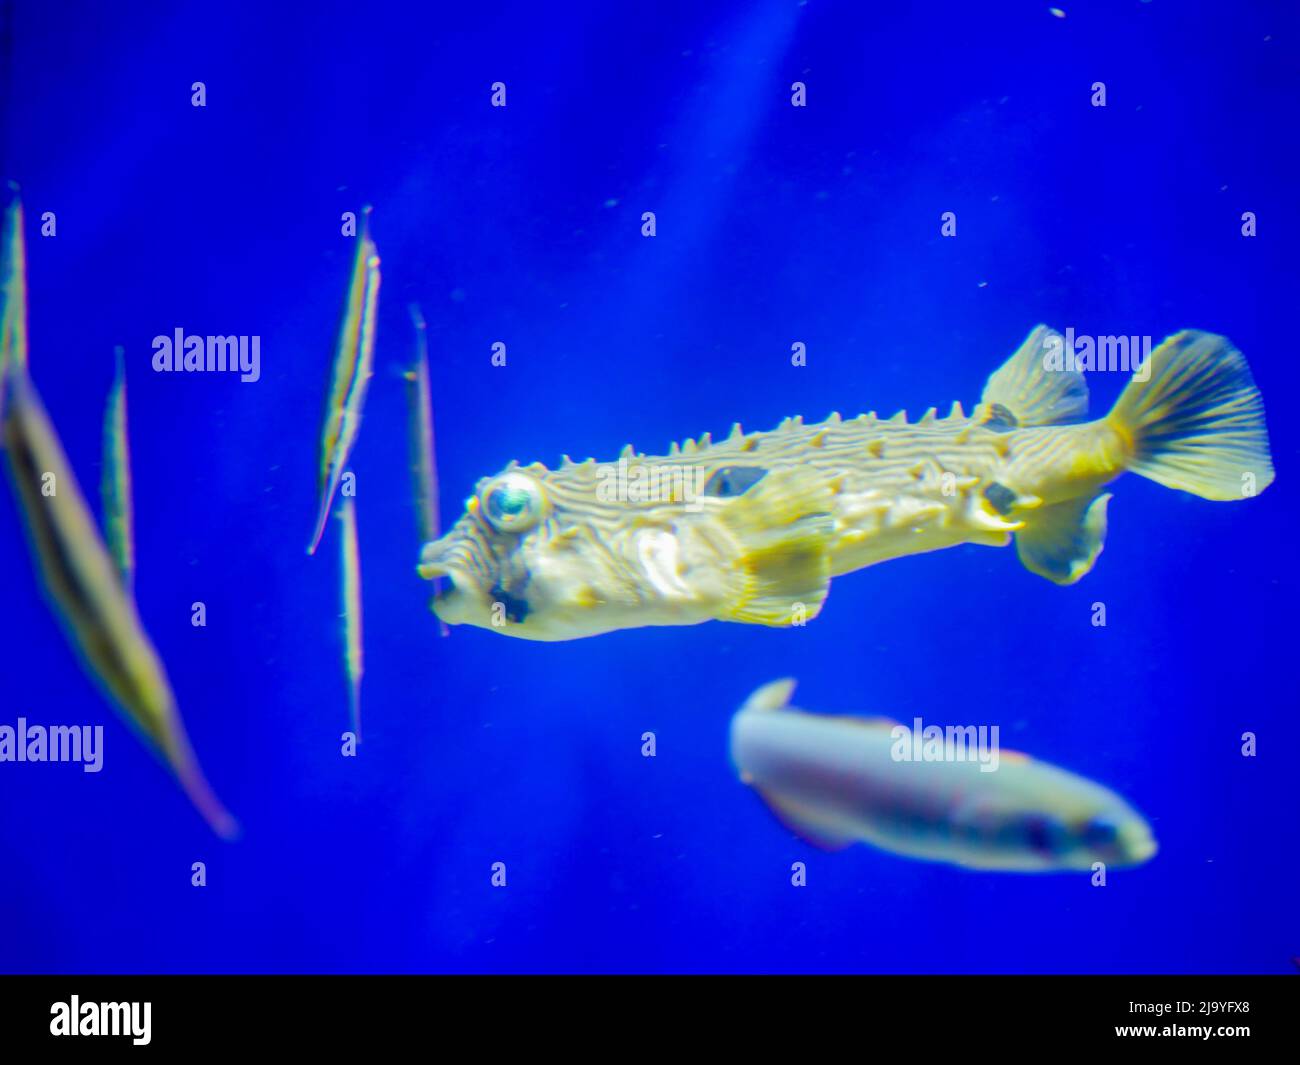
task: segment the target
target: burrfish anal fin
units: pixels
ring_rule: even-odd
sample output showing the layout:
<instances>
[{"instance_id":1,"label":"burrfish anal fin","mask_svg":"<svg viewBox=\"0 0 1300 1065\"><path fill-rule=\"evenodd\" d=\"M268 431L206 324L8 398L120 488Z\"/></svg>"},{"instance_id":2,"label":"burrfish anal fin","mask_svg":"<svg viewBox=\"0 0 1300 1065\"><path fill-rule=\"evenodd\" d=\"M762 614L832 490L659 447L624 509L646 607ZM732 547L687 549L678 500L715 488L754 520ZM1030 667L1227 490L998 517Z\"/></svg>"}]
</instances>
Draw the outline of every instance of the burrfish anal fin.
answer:
<instances>
[{"instance_id":1,"label":"burrfish anal fin","mask_svg":"<svg viewBox=\"0 0 1300 1065\"><path fill-rule=\"evenodd\" d=\"M843 850L856 841L851 838L837 834L818 822L814 813L805 806L757 786L754 790L761 796L779 822L790 831L805 841L822 850L831 851Z\"/></svg>"},{"instance_id":2,"label":"burrfish anal fin","mask_svg":"<svg viewBox=\"0 0 1300 1065\"><path fill-rule=\"evenodd\" d=\"M1048 505L1035 510L1022 529L1014 535L1019 556L1026 569L1058 584L1067 585L1075 583L1090 571L1103 548L1107 526L1107 507L1112 494L1105 493L1093 498L1084 498Z\"/></svg>"},{"instance_id":3,"label":"burrfish anal fin","mask_svg":"<svg viewBox=\"0 0 1300 1065\"><path fill-rule=\"evenodd\" d=\"M1043 324L1034 328L1021 346L988 380L981 398L981 408L975 414L976 420L987 423L998 429L1065 424L1082 420L1088 413L1088 389L1082 373L1065 367L1064 340L1060 334Z\"/></svg>"},{"instance_id":4,"label":"burrfish anal fin","mask_svg":"<svg viewBox=\"0 0 1300 1065\"><path fill-rule=\"evenodd\" d=\"M797 467L772 473L726 505L718 515L740 549L736 562L742 583L736 601L720 615L723 619L781 627L801 624L817 615L830 587L830 561L828 546L833 530L833 497L829 484Z\"/></svg>"}]
</instances>

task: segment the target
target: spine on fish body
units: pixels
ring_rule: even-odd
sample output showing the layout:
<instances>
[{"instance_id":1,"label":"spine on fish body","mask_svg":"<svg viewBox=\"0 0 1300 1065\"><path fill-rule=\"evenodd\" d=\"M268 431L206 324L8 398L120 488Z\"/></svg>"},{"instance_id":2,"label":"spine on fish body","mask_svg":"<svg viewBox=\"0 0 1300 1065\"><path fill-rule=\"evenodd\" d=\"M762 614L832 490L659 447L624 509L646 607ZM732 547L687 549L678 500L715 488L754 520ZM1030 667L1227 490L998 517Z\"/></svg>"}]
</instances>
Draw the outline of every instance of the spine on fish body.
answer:
<instances>
[{"instance_id":1,"label":"spine on fish body","mask_svg":"<svg viewBox=\"0 0 1300 1065\"><path fill-rule=\"evenodd\" d=\"M827 541L832 577L897 557L968 543L1004 546L1015 540L1026 567L1059 583L1071 583L1087 573L1102 548L1108 499L1100 489L1128 470L1215 501L1242 498L1262 490L1274 478L1260 398L1243 357L1222 337L1190 330L1175 335L1154 351L1109 415L1086 423L1087 389L1078 371L1047 369L1054 333L1040 326L989 383L980 404L968 417L958 403L941 419L933 408L911 423L903 411L885 420L871 412L846 421L835 414L822 423L807 425L794 417L769 433L734 434L716 445L707 437L685 443L657 462L737 466L766 475L783 467L798 469L804 478L824 480L833 518Z\"/></svg>"}]
</instances>

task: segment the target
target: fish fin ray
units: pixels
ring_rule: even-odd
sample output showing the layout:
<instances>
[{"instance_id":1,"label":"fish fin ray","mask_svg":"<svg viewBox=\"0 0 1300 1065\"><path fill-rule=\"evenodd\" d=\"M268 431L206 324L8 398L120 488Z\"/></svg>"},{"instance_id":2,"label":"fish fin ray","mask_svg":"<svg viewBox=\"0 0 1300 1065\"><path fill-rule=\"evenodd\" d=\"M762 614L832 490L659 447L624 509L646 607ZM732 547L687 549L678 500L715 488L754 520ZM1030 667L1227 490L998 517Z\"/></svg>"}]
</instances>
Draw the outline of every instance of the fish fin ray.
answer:
<instances>
[{"instance_id":1,"label":"fish fin ray","mask_svg":"<svg viewBox=\"0 0 1300 1065\"><path fill-rule=\"evenodd\" d=\"M1087 415L1088 391L1083 375L1076 370L1048 369L1045 360L1053 345L1060 345L1059 350L1064 352L1064 341L1060 334L1044 325L1037 325L1017 351L989 377L981 398L981 411L977 412L976 419L987 422L1010 415L1008 428L1065 424L1082 420Z\"/></svg>"},{"instance_id":2,"label":"fish fin ray","mask_svg":"<svg viewBox=\"0 0 1300 1065\"><path fill-rule=\"evenodd\" d=\"M829 591L830 578L829 540L833 529L831 489L825 482L809 478L804 470L790 469L770 474L745 493L728 502L719 517L736 540L739 550L737 565L742 577L740 596L722 616L729 620L783 627L816 617Z\"/></svg>"},{"instance_id":3,"label":"fish fin ray","mask_svg":"<svg viewBox=\"0 0 1300 1065\"><path fill-rule=\"evenodd\" d=\"M1103 548L1107 527L1107 507L1112 494L1105 493L1095 497L1070 500L1038 508L1015 537L1019 557L1027 569L1058 584L1066 585L1075 583L1090 571Z\"/></svg>"},{"instance_id":4,"label":"fish fin ray","mask_svg":"<svg viewBox=\"0 0 1300 1065\"><path fill-rule=\"evenodd\" d=\"M1238 500L1252 493L1245 490L1246 474L1253 474L1253 492L1263 491L1274 479L1262 399L1244 357L1222 336L1186 329L1163 341L1126 387L1107 420L1127 440L1131 454L1127 468L1169 488L1184 490L1209 500Z\"/></svg>"}]
</instances>

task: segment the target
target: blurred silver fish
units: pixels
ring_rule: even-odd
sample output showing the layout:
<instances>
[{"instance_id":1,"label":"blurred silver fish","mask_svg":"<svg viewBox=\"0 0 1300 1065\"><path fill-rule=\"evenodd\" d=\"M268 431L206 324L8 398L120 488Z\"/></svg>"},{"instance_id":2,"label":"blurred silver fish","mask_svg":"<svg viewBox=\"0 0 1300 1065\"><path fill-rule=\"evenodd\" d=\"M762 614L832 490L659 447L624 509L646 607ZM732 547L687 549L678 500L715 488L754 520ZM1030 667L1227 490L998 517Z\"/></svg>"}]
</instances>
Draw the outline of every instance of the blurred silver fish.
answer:
<instances>
[{"instance_id":1,"label":"blurred silver fish","mask_svg":"<svg viewBox=\"0 0 1300 1065\"><path fill-rule=\"evenodd\" d=\"M813 715L788 705L796 681L785 678L760 687L733 718L730 741L732 758L743 781L754 787L786 826L810 842L832 850L860 841L901 856L945 862L973 869L1022 872L1088 870L1098 861L1109 867L1137 866L1151 858L1158 848L1146 819L1120 796L1099 784L1023 754L1001 750L995 760L914 760L902 746L911 730L891 720Z\"/></svg>"},{"instance_id":2,"label":"blurred silver fish","mask_svg":"<svg viewBox=\"0 0 1300 1065\"><path fill-rule=\"evenodd\" d=\"M54 427L27 372L26 288L20 206L16 199L8 208L4 241L4 305L0 328L0 436L14 493L25 520L28 537L50 604L93 678L166 763L189 798L215 832L226 839L236 835L239 827L209 786L192 751L165 668L142 624L127 583L125 546L129 540L130 479L126 443L124 379L120 367L106 422L106 465L106 499L124 510L114 518L123 548L116 561L103 541Z\"/></svg>"},{"instance_id":3,"label":"blurred silver fish","mask_svg":"<svg viewBox=\"0 0 1300 1065\"><path fill-rule=\"evenodd\" d=\"M122 582L122 575L99 534L55 430L26 374L14 363L6 370L8 393L3 422L4 449L16 498L25 517L29 540L53 608L90 673L171 769L184 791L215 832L226 839L237 834L237 825L208 785L191 748L162 661L142 625L133 598Z\"/></svg>"}]
</instances>

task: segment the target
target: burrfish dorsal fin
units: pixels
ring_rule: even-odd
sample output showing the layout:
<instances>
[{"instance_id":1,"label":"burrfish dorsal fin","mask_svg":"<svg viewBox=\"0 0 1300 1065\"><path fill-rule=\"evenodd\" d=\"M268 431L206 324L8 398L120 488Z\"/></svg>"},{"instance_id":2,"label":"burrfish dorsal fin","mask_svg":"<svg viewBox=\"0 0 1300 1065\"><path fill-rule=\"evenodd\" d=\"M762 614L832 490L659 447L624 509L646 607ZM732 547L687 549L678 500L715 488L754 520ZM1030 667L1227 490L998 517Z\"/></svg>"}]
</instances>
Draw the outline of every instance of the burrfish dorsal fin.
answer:
<instances>
[{"instance_id":1,"label":"burrfish dorsal fin","mask_svg":"<svg viewBox=\"0 0 1300 1065\"><path fill-rule=\"evenodd\" d=\"M982 395L976 420L998 429L1064 424L1081 420L1087 415L1088 389L1082 374L1065 366L1064 337L1042 324L1033 329L1019 349L989 378Z\"/></svg>"}]
</instances>

